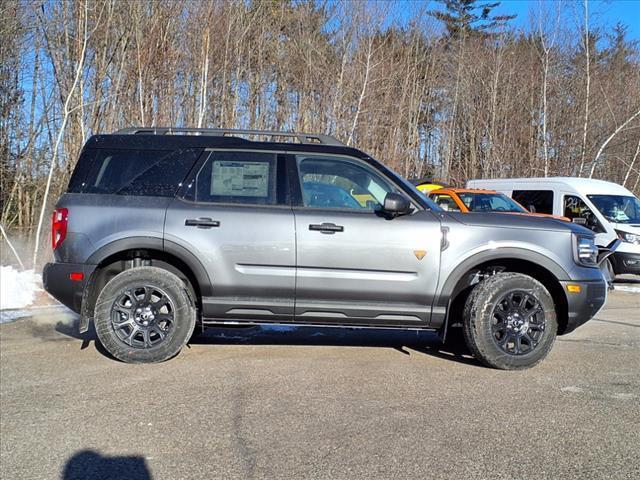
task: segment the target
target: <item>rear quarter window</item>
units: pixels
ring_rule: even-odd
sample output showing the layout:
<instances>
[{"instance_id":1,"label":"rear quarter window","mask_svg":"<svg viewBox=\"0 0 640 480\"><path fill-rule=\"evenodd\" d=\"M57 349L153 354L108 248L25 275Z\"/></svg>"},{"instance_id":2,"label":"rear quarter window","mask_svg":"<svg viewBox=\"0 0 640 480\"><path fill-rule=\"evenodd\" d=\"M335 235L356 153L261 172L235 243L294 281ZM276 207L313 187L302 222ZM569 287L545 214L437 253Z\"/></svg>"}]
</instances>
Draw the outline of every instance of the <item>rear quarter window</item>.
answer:
<instances>
[{"instance_id":1,"label":"rear quarter window","mask_svg":"<svg viewBox=\"0 0 640 480\"><path fill-rule=\"evenodd\" d=\"M173 150L113 149L87 149L82 152L70 181L68 189L69 193L117 194L137 196L173 196L195 162L200 152L198 149Z\"/></svg>"}]
</instances>

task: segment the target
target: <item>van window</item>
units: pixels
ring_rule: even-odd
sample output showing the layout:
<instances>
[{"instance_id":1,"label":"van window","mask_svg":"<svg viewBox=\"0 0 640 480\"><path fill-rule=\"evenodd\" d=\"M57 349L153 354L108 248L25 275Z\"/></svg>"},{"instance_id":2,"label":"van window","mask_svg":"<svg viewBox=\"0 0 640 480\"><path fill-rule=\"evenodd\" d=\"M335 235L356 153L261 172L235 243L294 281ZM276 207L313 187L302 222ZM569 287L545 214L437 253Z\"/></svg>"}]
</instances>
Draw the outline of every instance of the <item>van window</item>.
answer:
<instances>
[{"instance_id":1,"label":"van window","mask_svg":"<svg viewBox=\"0 0 640 480\"><path fill-rule=\"evenodd\" d=\"M564 216L572 220L572 222L580 224L590 229L596 233L601 233L606 232L591 210L580 197L572 195L564 195Z\"/></svg>"},{"instance_id":2,"label":"van window","mask_svg":"<svg viewBox=\"0 0 640 480\"><path fill-rule=\"evenodd\" d=\"M514 190L512 194L512 198L533 213L553 214L553 191L547 190Z\"/></svg>"},{"instance_id":3,"label":"van window","mask_svg":"<svg viewBox=\"0 0 640 480\"><path fill-rule=\"evenodd\" d=\"M199 149L180 150L114 149L86 149L81 155L70 181L68 189L69 193L117 194L139 196L173 196L199 155Z\"/></svg>"},{"instance_id":4,"label":"van window","mask_svg":"<svg viewBox=\"0 0 640 480\"><path fill-rule=\"evenodd\" d=\"M614 195L588 195L589 199L606 219L615 223L636 224L640 224L640 200L632 196Z\"/></svg>"}]
</instances>

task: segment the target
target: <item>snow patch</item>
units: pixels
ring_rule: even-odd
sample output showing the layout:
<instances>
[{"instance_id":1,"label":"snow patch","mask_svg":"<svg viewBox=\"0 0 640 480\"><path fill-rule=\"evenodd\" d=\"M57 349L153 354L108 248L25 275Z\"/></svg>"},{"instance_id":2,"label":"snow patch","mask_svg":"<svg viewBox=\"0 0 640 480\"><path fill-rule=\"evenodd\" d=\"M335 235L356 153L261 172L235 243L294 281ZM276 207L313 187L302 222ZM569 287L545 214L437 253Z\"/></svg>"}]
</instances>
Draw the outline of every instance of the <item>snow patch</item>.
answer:
<instances>
[{"instance_id":1,"label":"snow patch","mask_svg":"<svg viewBox=\"0 0 640 480\"><path fill-rule=\"evenodd\" d=\"M640 286L624 285L614 284L614 290L616 291L620 291L634 293L640 293Z\"/></svg>"},{"instance_id":2,"label":"snow patch","mask_svg":"<svg viewBox=\"0 0 640 480\"><path fill-rule=\"evenodd\" d=\"M11 309L19 309L27 307L33 303L35 299L36 292L41 290L41 276L32 270L21 271L16 269L12 266L0 266L0 310Z\"/></svg>"},{"instance_id":3,"label":"snow patch","mask_svg":"<svg viewBox=\"0 0 640 480\"><path fill-rule=\"evenodd\" d=\"M2 310L0 313L0 324L10 323L15 321L21 318L30 317L31 313L25 310Z\"/></svg>"}]
</instances>

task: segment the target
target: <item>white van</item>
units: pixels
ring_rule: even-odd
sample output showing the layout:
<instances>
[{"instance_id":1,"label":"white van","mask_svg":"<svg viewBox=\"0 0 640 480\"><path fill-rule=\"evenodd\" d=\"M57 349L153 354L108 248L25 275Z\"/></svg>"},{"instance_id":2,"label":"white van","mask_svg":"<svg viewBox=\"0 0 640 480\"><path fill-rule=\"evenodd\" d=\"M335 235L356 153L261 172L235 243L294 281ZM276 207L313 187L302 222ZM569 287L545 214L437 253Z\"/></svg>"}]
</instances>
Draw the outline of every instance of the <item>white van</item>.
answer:
<instances>
[{"instance_id":1,"label":"white van","mask_svg":"<svg viewBox=\"0 0 640 480\"><path fill-rule=\"evenodd\" d=\"M616 252L610 258L614 274L632 273L640 275L640 201L627 189L617 184L599 180L570 177L550 177L545 178L492 179L472 180L467 182L467 188L496 190L510 196L532 212L550 214L568 217L576 223L582 224L596 233L596 243L600 246L605 246L617 238L623 241Z\"/></svg>"}]
</instances>

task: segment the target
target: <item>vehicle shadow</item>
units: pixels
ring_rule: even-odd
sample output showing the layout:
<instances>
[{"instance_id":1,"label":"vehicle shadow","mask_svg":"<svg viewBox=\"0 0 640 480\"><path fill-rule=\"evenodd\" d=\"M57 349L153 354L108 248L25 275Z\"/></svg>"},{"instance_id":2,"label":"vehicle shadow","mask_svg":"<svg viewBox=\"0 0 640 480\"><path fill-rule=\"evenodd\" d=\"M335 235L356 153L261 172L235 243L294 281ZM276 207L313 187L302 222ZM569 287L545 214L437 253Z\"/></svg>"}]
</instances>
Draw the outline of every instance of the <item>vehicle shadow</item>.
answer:
<instances>
[{"instance_id":1,"label":"vehicle shadow","mask_svg":"<svg viewBox=\"0 0 640 480\"><path fill-rule=\"evenodd\" d=\"M203 332L198 326L187 345L246 345L313 346L376 347L393 349L405 355L409 355L413 352L475 366L482 366L471 354L462 340L443 343L435 332L414 330L362 328L274 325L241 326L207 327ZM56 331L65 335L82 341L81 350L87 348L92 342L99 353L111 359L119 361L109 354L98 340L93 323L90 323L89 330L81 335L78 330L78 318L73 322L59 322L55 327Z\"/></svg>"},{"instance_id":2,"label":"vehicle shadow","mask_svg":"<svg viewBox=\"0 0 640 480\"><path fill-rule=\"evenodd\" d=\"M412 330L338 327L296 326L278 325L276 326L265 326L230 328L226 327L209 327L203 331L196 332L190 341L189 345L262 345L329 346L390 348L410 356L412 351L465 364L477 366L482 366L471 354L462 341L442 343L436 332Z\"/></svg>"},{"instance_id":3,"label":"vehicle shadow","mask_svg":"<svg viewBox=\"0 0 640 480\"><path fill-rule=\"evenodd\" d=\"M89 450L86 450L75 453L66 463L61 478L63 480L113 480L117 479L140 480L151 480L152 477L144 458L139 456L113 456L115 457L104 456L94 451Z\"/></svg>"},{"instance_id":4,"label":"vehicle shadow","mask_svg":"<svg viewBox=\"0 0 640 480\"><path fill-rule=\"evenodd\" d=\"M616 276L614 280L614 288L616 283L617 284L639 285L640 285L640 276L632 276L628 275L630 276Z\"/></svg>"},{"instance_id":5,"label":"vehicle shadow","mask_svg":"<svg viewBox=\"0 0 640 480\"><path fill-rule=\"evenodd\" d=\"M115 361L120 362L117 358L113 357L104 347L98 339L93 322L90 322L88 331L84 333L79 333L79 317L77 317L71 322L65 321L58 322L55 326L55 331L69 337L82 341L80 348L82 351L90 346L92 342L97 351L104 356Z\"/></svg>"}]
</instances>

